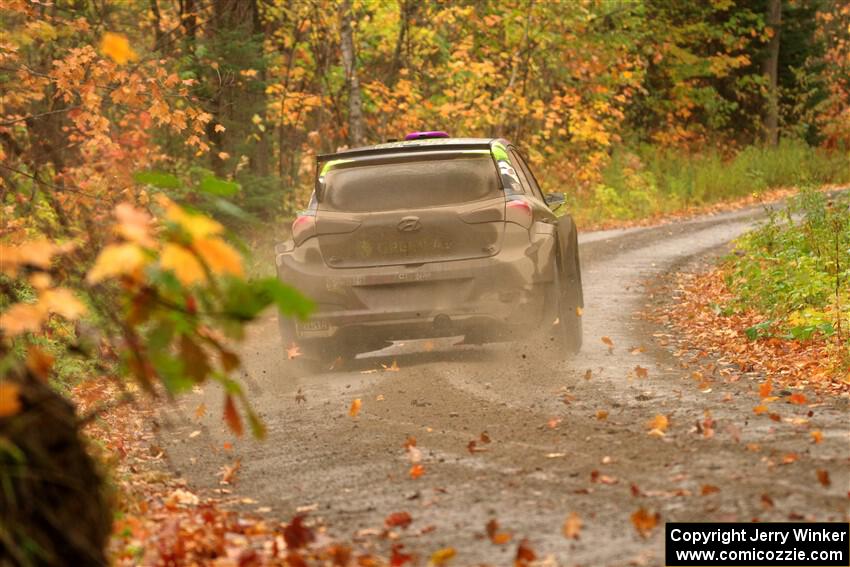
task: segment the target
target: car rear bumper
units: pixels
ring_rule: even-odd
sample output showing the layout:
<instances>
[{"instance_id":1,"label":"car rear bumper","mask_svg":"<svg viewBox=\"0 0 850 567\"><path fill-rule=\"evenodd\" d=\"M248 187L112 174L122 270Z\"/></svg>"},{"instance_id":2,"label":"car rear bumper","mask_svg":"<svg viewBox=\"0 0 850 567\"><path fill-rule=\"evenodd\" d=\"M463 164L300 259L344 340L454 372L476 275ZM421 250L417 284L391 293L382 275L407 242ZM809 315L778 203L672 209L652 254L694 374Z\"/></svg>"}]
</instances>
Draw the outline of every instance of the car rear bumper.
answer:
<instances>
[{"instance_id":1,"label":"car rear bumper","mask_svg":"<svg viewBox=\"0 0 850 567\"><path fill-rule=\"evenodd\" d=\"M546 311L547 290L554 277L554 239L547 228L543 227L530 237L524 229L508 236L499 254L485 258L406 265L340 269L328 268L315 254L309 262L310 250L295 250L277 255L278 276L315 301L317 308L310 320L296 325L296 335L304 339L363 333L383 339L443 336L487 332L495 335L512 334L521 329L538 327Z\"/></svg>"}]
</instances>

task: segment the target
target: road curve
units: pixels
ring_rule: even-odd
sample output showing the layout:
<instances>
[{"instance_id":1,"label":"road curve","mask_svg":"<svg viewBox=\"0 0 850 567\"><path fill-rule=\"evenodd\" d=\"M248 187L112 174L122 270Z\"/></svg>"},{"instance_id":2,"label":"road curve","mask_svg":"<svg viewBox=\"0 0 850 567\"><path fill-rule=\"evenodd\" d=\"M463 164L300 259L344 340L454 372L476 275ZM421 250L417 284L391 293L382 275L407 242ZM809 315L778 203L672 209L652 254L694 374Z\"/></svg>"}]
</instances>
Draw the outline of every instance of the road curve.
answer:
<instances>
[{"instance_id":1,"label":"road curve","mask_svg":"<svg viewBox=\"0 0 850 567\"><path fill-rule=\"evenodd\" d=\"M660 514L663 521L779 521L803 517L826 521L847 521L850 447L847 399L826 399L814 408L781 404L782 424L753 414L759 377L746 375L736 382L717 381L710 392L701 392L680 360L652 340L658 328L634 315L648 303L668 300L649 293L643 283L714 254L756 222L762 211L751 209L646 228L586 233L580 239L586 306L584 313L585 347L579 356L565 360L544 341L516 345L452 346L450 341L419 342L393 347L354 362L344 369L307 377L282 352L273 317L256 324L244 349L250 397L268 427L267 440L234 439L220 420L221 391L212 384L162 411L159 441L174 472L200 491L220 489L218 471L240 457L242 468L229 496L248 509L270 507L269 517L286 519L303 509L333 537L349 540L382 528L387 514L406 510L414 519L398 540L424 564L431 552L448 545L458 550L453 565L512 563L518 540L527 538L538 557L552 557L559 564L610 565L663 564L663 530L659 528L644 540L631 525L630 515L641 507ZM408 436L416 437L425 473L417 480L409 477L410 462L402 446ZM484 535L486 523L493 518L514 538L506 545L494 545ZM565 540L561 526L570 512L578 513L584 523L579 540ZM658 413L671 417L666 437L648 436L646 423ZM707 439L691 430L708 409L715 421L716 436ZM832 486L818 484L816 470L828 470ZM362 409L355 419L348 414L353 399L362 399ZM821 429L825 441L811 445L809 429ZM648 369L648 379L634 378L636 364ZM210 411L198 419L193 409L203 402ZM789 423L794 417L811 419L807 427ZM784 454L797 454L797 461L781 466ZM612 354L599 338L609 336L615 345ZM386 553L393 541L381 541L375 551ZM701 496L703 485L718 487L719 491ZM482 431L492 440L486 445L479 440ZM399 371L383 371L396 360ZM608 412L607 420L596 419L599 410ZM472 439L482 451L469 452ZM641 345L646 350L636 355L629 351Z\"/></svg>"}]
</instances>

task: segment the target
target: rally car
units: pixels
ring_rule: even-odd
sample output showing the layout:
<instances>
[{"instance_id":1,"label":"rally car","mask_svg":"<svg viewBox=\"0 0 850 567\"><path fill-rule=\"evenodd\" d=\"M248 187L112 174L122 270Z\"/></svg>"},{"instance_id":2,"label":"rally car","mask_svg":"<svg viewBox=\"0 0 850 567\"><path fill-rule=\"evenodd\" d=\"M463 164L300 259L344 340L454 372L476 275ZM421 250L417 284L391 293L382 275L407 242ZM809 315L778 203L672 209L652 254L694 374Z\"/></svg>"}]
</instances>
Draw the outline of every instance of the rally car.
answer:
<instances>
[{"instance_id":1,"label":"rally car","mask_svg":"<svg viewBox=\"0 0 850 567\"><path fill-rule=\"evenodd\" d=\"M399 141L318 156L314 191L308 206L292 223L291 238L276 247L277 276L315 301L315 312L304 322L281 316L280 329L285 346L297 345L304 356L319 359L333 359L383 347L393 340L461 335L468 344L520 339L540 329L550 332L564 352L577 353L582 343L581 311L583 300L576 228L568 213L558 217L553 210L564 204L563 193L544 194L521 151L505 139L453 138L442 132L416 132Z\"/></svg>"}]
</instances>

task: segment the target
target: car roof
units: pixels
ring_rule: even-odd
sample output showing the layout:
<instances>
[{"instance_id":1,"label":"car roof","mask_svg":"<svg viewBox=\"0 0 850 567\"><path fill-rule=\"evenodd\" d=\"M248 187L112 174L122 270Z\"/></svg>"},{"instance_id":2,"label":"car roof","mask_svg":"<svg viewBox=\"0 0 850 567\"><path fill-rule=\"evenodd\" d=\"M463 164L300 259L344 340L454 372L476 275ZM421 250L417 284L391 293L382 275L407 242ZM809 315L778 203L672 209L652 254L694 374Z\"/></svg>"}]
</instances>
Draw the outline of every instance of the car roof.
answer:
<instances>
[{"instance_id":1,"label":"car roof","mask_svg":"<svg viewBox=\"0 0 850 567\"><path fill-rule=\"evenodd\" d=\"M492 143L498 141L506 142L497 138L428 138L408 141L397 141L349 149L329 154L322 154L317 156L317 162L323 162L340 158L351 159L363 156L369 156L387 153L399 153L446 149L462 149L489 148Z\"/></svg>"}]
</instances>

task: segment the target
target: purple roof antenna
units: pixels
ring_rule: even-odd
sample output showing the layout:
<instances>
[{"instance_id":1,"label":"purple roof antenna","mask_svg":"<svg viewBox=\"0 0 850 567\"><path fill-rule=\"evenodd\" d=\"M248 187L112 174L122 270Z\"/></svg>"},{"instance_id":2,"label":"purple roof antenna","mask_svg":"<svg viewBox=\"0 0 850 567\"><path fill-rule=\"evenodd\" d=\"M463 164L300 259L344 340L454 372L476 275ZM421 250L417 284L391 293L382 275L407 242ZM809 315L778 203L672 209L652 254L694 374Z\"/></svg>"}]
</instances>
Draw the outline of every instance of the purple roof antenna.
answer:
<instances>
[{"instance_id":1,"label":"purple roof antenna","mask_svg":"<svg viewBox=\"0 0 850 567\"><path fill-rule=\"evenodd\" d=\"M439 138L450 138L449 134L443 131L418 131L407 134L404 139L405 141L426 139Z\"/></svg>"}]
</instances>

